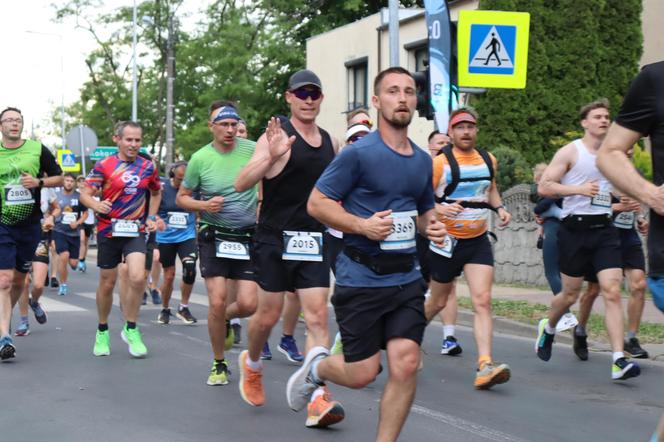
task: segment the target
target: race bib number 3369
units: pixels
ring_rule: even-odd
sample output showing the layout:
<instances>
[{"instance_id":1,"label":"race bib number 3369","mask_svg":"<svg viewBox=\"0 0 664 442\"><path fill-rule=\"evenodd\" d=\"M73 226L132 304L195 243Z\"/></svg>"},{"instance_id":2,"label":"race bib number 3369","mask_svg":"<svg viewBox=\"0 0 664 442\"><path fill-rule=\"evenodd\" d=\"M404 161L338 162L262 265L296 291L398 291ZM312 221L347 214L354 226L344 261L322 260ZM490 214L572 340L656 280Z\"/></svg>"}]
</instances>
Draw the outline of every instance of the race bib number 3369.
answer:
<instances>
[{"instance_id":1,"label":"race bib number 3369","mask_svg":"<svg viewBox=\"0 0 664 442\"><path fill-rule=\"evenodd\" d=\"M379 243L382 250L400 250L415 247L416 221L417 211L408 211L404 212L394 212L391 216L393 219L393 226L392 233Z\"/></svg>"}]
</instances>

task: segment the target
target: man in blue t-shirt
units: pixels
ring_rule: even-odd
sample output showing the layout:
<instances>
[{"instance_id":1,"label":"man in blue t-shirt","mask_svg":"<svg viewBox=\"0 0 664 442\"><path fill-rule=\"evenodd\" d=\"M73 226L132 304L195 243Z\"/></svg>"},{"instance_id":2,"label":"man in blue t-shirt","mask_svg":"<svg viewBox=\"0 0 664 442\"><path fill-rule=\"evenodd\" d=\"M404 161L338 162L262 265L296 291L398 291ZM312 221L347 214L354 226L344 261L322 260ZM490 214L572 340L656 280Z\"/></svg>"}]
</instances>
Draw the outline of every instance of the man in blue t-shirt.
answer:
<instances>
[{"instance_id":1,"label":"man in blue t-shirt","mask_svg":"<svg viewBox=\"0 0 664 442\"><path fill-rule=\"evenodd\" d=\"M287 396L290 408L297 411L305 407L312 392L327 381L353 388L361 388L373 381L380 370L380 349L387 349L389 376L381 401L377 440L396 440L409 412L416 391L416 376L420 358L420 346L426 324L424 312L424 295L427 285L423 282L416 254L415 235L417 229L437 244L442 245L446 232L444 225L435 219L432 180L432 162L430 156L407 138L407 128L414 114L416 102L415 83L410 73L404 69L395 67L382 72L375 78L373 102L379 113L379 130L346 147L328 167L318 181L308 201L308 213L324 224L344 232L344 251L337 257L335 294L332 299L343 344L343 355L330 356L324 347L315 347L310 350L302 366L288 381Z\"/></svg>"},{"instance_id":2,"label":"man in blue t-shirt","mask_svg":"<svg viewBox=\"0 0 664 442\"><path fill-rule=\"evenodd\" d=\"M182 264L182 280L180 285L181 299L176 315L180 319L187 324L197 323L197 319L192 315L188 307L188 303L196 276L197 247L196 236L196 213L185 210L176 205L176 196L184 178L187 162L181 161L173 164L170 169L168 179L162 181L162 198L159 209L158 216L166 223L166 230L155 233L159 251L159 261L163 268L164 278L160 289L162 298L162 309L157 318L158 323L167 325L170 321L171 313L169 304L173 289L175 274L175 260L177 254Z\"/></svg>"}]
</instances>

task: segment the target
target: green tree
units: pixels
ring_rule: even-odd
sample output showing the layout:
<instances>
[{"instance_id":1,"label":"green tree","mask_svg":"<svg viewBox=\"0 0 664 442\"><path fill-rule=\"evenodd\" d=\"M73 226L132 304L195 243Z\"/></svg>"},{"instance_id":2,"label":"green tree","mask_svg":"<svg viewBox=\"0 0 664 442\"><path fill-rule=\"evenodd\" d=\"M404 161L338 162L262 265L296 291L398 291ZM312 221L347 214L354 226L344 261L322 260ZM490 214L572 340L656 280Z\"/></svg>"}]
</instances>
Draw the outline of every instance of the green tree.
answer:
<instances>
[{"instance_id":1,"label":"green tree","mask_svg":"<svg viewBox=\"0 0 664 442\"><path fill-rule=\"evenodd\" d=\"M498 166L496 174L496 181L499 191L504 191L518 184L524 183L532 181L532 174L529 165L521 153L514 149L507 146L498 146L489 151L496 157Z\"/></svg>"},{"instance_id":2,"label":"green tree","mask_svg":"<svg viewBox=\"0 0 664 442\"><path fill-rule=\"evenodd\" d=\"M480 144L487 146L504 145L519 151L529 164L551 159L556 147L549 142L572 130L579 129L578 109L584 104L601 97L607 97L616 110L637 69L642 47L641 20L641 0L608 1L604 0L481 0L480 9L530 12L531 19L529 44L527 88L520 90L491 89L473 101L481 116Z\"/></svg>"}]
</instances>

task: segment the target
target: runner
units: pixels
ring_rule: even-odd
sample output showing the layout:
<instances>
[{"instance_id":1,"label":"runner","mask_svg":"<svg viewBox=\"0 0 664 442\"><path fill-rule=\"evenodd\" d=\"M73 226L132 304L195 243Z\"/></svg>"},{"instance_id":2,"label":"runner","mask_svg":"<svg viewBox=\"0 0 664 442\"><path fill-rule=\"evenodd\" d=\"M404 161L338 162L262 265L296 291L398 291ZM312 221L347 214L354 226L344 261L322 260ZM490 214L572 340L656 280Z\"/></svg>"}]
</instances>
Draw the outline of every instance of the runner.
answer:
<instances>
[{"instance_id":1,"label":"runner","mask_svg":"<svg viewBox=\"0 0 664 442\"><path fill-rule=\"evenodd\" d=\"M256 224L257 190L254 186L239 192L233 187L236 176L251 158L255 148L255 142L236 137L238 122L240 118L234 105L230 102L216 101L209 108L208 126L213 138L212 142L201 148L192 155L187 167L183 182L178 191L177 205L187 211L199 211L201 216L198 237L201 275L205 280L209 300L208 329L214 358L207 382L208 385L226 385L230 374L224 351L231 348L234 341L229 322L230 318L250 316L255 312L257 300L254 266L249 257L251 239ZM237 281L237 299L233 304L227 304L227 280ZM193 199L194 191L200 192L200 200Z\"/></svg>"},{"instance_id":2,"label":"runner","mask_svg":"<svg viewBox=\"0 0 664 442\"><path fill-rule=\"evenodd\" d=\"M168 179L162 181L162 198L158 214L161 219L166 220L167 228L163 231L157 232L157 240L159 251L159 259L163 269L164 280L161 287L162 309L158 316L157 321L161 324L170 324L171 311L169 305L172 293L175 276L175 263L176 255L180 259L182 266L182 280L180 286L181 299L176 316L186 324L196 324L197 320L191 313L188 305L196 275L197 248L196 237L196 213L184 211L176 205L176 195L184 178L187 162L182 161L173 163L168 174Z\"/></svg>"},{"instance_id":3,"label":"runner","mask_svg":"<svg viewBox=\"0 0 664 442\"><path fill-rule=\"evenodd\" d=\"M611 185L596 167L596 155L609 126L608 100L599 100L582 107L580 113L584 136L559 149L542 176L538 187L540 195L550 198L564 198L561 216L562 220L558 235L562 291L553 298L548 316L539 322L536 351L539 358L545 361L550 360L557 324L563 315L578 299L585 274L590 267L596 272L605 305L605 319L613 354L611 374L613 380L622 380L638 376L641 370L636 363L627 359L623 352L623 316L620 289L622 277L622 267L619 235L611 220Z\"/></svg>"},{"instance_id":4,"label":"runner","mask_svg":"<svg viewBox=\"0 0 664 442\"><path fill-rule=\"evenodd\" d=\"M98 251L97 264L100 269L100 278L96 296L99 322L93 352L96 357L110 355L110 336L108 326L108 318L112 307L113 291L118 275L118 266L124 258L128 268L128 289L120 294L122 310L126 323L121 333L122 340L127 343L130 354L134 357L145 357L148 352L136 323L138 319L141 297L146 286L145 268L146 248L145 232L155 231L157 227L157 212L161 198L160 184L156 168L153 163L138 155L142 139L142 128L137 122L127 121L116 124L113 137L119 152L98 162L88 176L80 197L83 204L98 213ZM101 191L101 201L96 201L92 196ZM146 210L149 202L149 213L146 220Z\"/></svg>"},{"instance_id":5,"label":"runner","mask_svg":"<svg viewBox=\"0 0 664 442\"><path fill-rule=\"evenodd\" d=\"M266 133L258 140L255 153L250 163L240 172L235 184L237 190L247 190L262 181L264 195L252 255L257 271L259 287L258 310L249 322L248 349L241 353L239 362L241 374L240 391L244 400L252 406L261 406L266 402L262 383L263 374L260 353L282 311L285 291L296 291L301 301L307 328L306 349L329 347L327 302L329 289L329 264L324 253L323 238L324 226L307 213L307 199L317 180L334 157L339 145L328 133L315 124L323 97L320 79L312 71L302 70L291 75L285 97L291 112L291 119L282 123L274 117L270 120ZM342 406L331 398L327 390L320 388L312 397L305 426L321 428L338 422L344 418Z\"/></svg>"},{"instance_id":6,"label":"runner","mask_svg":"<svg viewBox=\"0 0 664 442\"><path fill-rule=\"evenodd\" d=\"M452 142L433 161L433 180L439 217L445 224L449 235L443 248L431 246L428 254L431 277L431 294L425 304L427 320L431 320L446 304L453 290L456 278L463 272L468 284L474 309L474 334L478 351L478 366L474 384L477 389L488 389L495 385L507 382L512 374L507 364L494 362L492 358L492 346L493 328L491 308L491 293L494 271L494 259L488 233L488 220L491 210L495 210L500 220L500 227L505 227L512 218L502 205L495 179L497 164L493 155L476 146L477 134L477 115L474 110L461 107L450 114L449 134ZM445 340L453 340L447 335Z\"/></svg>"},{"instance_id":7,"label":"runner","mask_svg":"<svg viewBox=\"0 0 664 442\"><path fill-rule=\"evenodd\" d=\"M40 219L42 215L40 206L41 188L62 186L62 172L51 152L42 144L36 141L21 138L23 127L23 117L19 109L9 107L0 112L0 126L2 134L2 143L0 147L0 186L2 190L0 197L0 244L2 252L0 256L0 361L15 357L15 348L9 330L12 310L24 289L26 274L30 269L32 260L40 237Z\"/></svg>"},{"instance_id":8,"label":"runner","mask_svg":"<svg viewBox=\"0 0 664 442\"><path fill-rule=\"evenodd\" d=\"M68 275L67 262L72 270L76 270L79 261L80 247L80 231L88 213L87 208L80 203L79 194L75 188L75 177L70 173L66 173L64 177L63 189L56 191L56 197L61 210L58 216L55 220L55 225L53 234L56 246L56 251L59 257L57 270L60 281L58 295L63 296L68 295Z\"/></svg>"},{"instance_id":9,"label":"runner","mask_svg":"<svg viewBox=\"0 0 664 442\"><path fill-rule=\"evenodd\" d=\"M91 209L87 209L87 216L80 232L80 243L81 245L79 255L79 261L77 266L77 270L84 273L86 272L87 268L86 260L88 251L89 243L94 234L94 229L96 222L94 211ZM77 186L79 194L80 194L82 188L85 184L85 177L81 175L77 177Z\"/></svg>"},{"instance_id":10,"label":"runner","mask_svg":"<svg viewBox=\"0 0 664 442\"><path fill-rule=\"evenodd\" d=\"M316 184L308 203L309 212L322 222L344 232L344 250L337 259L337 280L332 300L343 343L343 355L329 356L326 347L314 346L308 353L302 367L290 377L287 386L287 399L291 409L298 411L305 407L311 395L316 396L321 385L328 381L351 388L361 388L372 382L380 370L380 349L386 349L389 375L380 403L380 413L376 441L396 440L409 413L415 394L421 342L426 324L424 313L424 286L417 263L415 240L416 227L433 241L442 244L445 234L444 224L435 221L430 157L407 138L407 128L414 114L416 104L415 83L410 73L403 68L393 67L379 73L375 80L373 102L379 114L378 131L371 133L352 145L346 146L338 157L326 170ZM400 179L396 182L387 171L398 172Z\"/></svg>"},{"instance_id":11,"label":"runner","mask_svg":"<svg viewBox=\"0 0 664 442\"><path fill-rule=\"evenodd\" d=\"M614 224L619 231L623 273L627 280L630 294L627 306L628 328L624 345L624 351L633 358L648 358L648 353L640 345L637 336L645 303L646 278L645 273L645 257L639 233L646 236L648 228L648 222L641 214L641 205L636 201L628 197L614 198L612 205ZM578 324L574 330L574 342L573 349L578 358L584 361L588 359L587 334L587 323L595 300L600 292L597 276L594 271L589 271L585 278L588 283L586 291L579 300L579 309Z\"/></svg>"},{"instance_id":12,"label":"runner","mask_svg":"<svg viewBox=\"0 0 664 442\"><path fill-rule=\"evenodd\" d=\"M445 133L443 133L437 130L433 130L429 135L428 140L428 149L432 158L434 158L442 153L442 150L446 145L450 144L450 137Z\"/></svg>"}]
</instances>

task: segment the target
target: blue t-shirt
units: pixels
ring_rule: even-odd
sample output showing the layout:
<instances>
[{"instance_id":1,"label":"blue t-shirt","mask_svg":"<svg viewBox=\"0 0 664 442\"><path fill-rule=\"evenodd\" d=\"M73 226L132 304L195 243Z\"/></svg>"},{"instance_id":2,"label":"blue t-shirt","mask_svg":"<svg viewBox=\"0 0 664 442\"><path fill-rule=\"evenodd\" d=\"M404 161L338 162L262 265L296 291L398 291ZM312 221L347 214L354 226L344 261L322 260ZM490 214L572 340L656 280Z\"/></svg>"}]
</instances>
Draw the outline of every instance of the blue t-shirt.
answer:
<instances>
[{"instance_id":1,"label":"blue t-shirt","mask_svg":"<svg viewBox=\"0 0 664 442\"><path fill-rule=\"evenodd\" d=\"M188 212L176 205L176 197L178 190L172 186L169 179L162 179L162 197L158 213L159 217L162 218L167 225L165 231L157 231L156 239L158 243L170 244L183 242L196 237L196 213Z\"/></svg>"},{"instance_id":2,"label":"blue t-shirt","mask_svg":"<svg viewBox=\"0 0 664 442\"><path fill-rule=\"evenodd\" d=\"M420 215L435 207L432 183L432 161L430 156L411 141L414 153L408 156L397 153L383 142L378 132L373 132L351 145L346 146L327 168L316 184L317 189L333 200L340 201L347 212L365 219L378 212L390 209L395 213L413 212ZM336 281L338 285L350 287L386 287L406 284L421 278L420 268L417 264L411 272L379 275L364 265L354 262L341 252L336 261ZM415 245L403 249L381 250L379 242L373 241L361 235L344 234L345 245L355 248L366 254L373 255L380 253L416 253Z\"/></svg>"}]
</instances>

